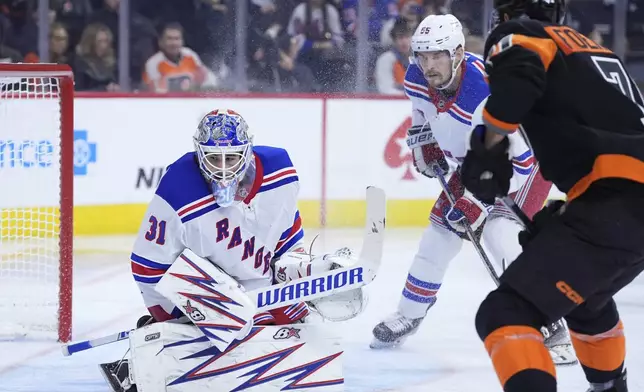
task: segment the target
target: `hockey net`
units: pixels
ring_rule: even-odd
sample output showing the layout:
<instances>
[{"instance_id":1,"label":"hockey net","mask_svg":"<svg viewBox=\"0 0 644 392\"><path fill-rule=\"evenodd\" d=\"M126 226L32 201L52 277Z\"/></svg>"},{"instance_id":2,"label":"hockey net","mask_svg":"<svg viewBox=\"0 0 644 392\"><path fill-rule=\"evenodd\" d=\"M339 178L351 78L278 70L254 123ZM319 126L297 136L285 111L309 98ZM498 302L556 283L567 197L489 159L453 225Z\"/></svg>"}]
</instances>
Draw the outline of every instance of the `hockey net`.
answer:
<instances>
[{"instance_id":1,"label":"hockey net","mask_svg":"<svg viewBox=\"0 0 644 392\"><path fill-rule=\"evenodd\" d=\"M50 64L0 64L0 340L22 339L57 339L65 342L71 339L72 260L73 156L73 81L70 67Z\"/></svg>"}]
</instances>

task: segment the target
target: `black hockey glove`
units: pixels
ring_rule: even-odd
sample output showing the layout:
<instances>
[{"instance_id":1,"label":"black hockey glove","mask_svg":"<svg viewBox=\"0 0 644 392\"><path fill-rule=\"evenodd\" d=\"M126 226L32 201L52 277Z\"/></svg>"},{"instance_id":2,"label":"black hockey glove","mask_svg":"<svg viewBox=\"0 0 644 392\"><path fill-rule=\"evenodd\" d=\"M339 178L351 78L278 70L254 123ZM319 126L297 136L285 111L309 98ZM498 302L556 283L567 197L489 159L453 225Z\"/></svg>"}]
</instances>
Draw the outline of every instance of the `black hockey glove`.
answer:
<instances>
[{"instance_id":1,"label":"black hockey glove","mask_svg":"<svg viewBox=\"0 0 644 392\"><path fill-rule=\"evenodd\" d=\"M496 196L501 197L508 195L510 183L513 173L513 167L508 155L509 141L507 137L490 149L486 149L483 143L483 139L485 132L485 126L479 125L473 130L470 141L470 149L468 150L460 169L462 182L465 187L478 199L488 204L494 204Z\"/></svg>"},{"instance_id":2,"label":"black hockey glove","mask_svg":"<svg viewBox=\"0 0 644 392\"><path fill-rule=\"evenodd\" d=\"M530 229L525 229L519 233L518 238L520 245L524 247L546 226L562 213L564 209L562 207L566 202L559 200L554 201L550 201L539 211L534 215Z\"/></svg>"}]
</instances>

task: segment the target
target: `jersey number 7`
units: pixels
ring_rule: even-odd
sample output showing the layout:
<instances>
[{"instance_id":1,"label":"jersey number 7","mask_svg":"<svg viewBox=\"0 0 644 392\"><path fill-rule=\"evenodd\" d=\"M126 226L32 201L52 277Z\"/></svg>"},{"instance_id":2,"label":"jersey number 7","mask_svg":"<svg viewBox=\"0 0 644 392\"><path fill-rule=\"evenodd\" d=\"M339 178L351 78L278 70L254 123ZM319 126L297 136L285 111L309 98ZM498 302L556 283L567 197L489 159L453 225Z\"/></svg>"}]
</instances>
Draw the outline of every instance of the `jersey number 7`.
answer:
<instances>
[{"instance_id":1,"label":"jersey number 7","mask_svg":"<svg viewBox=\"0 0 644 392\"><path fill-rule=\"evenodd\" d=\"M621 63L618 59L614 58L599 56L590 56L593 62L604 79L608 82L612 84L622 92L626 96L634 102L640 109L644 116L644 99L636 86L634 86L630 78L623 67ZM642 117L642 122L644 125L644 117Z\"/></svg>"}]
</instances>

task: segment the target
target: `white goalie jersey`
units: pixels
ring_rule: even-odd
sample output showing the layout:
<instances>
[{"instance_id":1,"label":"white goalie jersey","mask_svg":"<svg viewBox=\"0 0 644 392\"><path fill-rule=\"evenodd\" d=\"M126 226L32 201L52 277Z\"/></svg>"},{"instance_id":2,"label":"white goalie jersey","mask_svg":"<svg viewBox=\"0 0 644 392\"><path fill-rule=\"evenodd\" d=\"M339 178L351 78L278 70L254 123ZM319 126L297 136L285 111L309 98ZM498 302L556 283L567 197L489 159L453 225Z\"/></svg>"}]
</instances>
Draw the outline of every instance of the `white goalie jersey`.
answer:
<instances>
[{"instance_id":1,"label":"white goalie jersey","mask_svg":"<svg viewBox=\"0 0 644 392\"><path fill-rule=\"evenodd\" d=\"M263 146L254 146L254 177L252 185L243 202L224 208L217 205L208 184L203 178L194 152L188 153L169 166L146 212L131 255L131 264L133 276L139 287L146 306L158 322L181 317L184 313L154 290L155 286L183 250L187 248L216 265L242 285L247 291L274 284L273 270L271 260L280 256L303 239L302 223L297 206L299 187L298 176L287 152L283 149ZM309 312L305 303L301 303L255 316L255 324L275 323L284 324L301 318Z\"/></svg>"}]
</instances>

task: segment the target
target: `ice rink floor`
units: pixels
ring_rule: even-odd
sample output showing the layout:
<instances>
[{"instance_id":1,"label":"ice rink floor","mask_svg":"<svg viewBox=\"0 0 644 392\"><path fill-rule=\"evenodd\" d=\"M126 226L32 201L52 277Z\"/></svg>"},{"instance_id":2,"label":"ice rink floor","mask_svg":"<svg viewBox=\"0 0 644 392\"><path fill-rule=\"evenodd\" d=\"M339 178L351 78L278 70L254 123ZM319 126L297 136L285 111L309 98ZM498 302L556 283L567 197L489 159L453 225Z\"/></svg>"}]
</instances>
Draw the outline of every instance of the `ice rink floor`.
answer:
<instances>
[{"instance_id":1,"label":"ice rink floor","mask_svg":"<svg viewBox=\"0 0 644 392\"><path fill-rule=\"evenodd\" d=\"M402 348L386 351L375 351L368 348L372 328L379 319L394 311L421 234L420 230L387 229L383 265L376 280L368 287L369 303L364 313L349 322L328 325L340 330L345 338L344 371L347 391L364 392L404 391L433 392L482 392L501 391L489 360L474 328L474 316L478 305L493 285L485 269L472 248L468 244L450 267L437 302L416 335L410 338ZM138 291L130 274L129 259L133 237L102 237L98 238L78 238L76 242L73 310L74 340L96 337L132 328L139 316L146 312ZM13 342L1 341L0 346L0 392L96 392L109 390L98 371L98 363L121 359L127 348L127 342L121 342L97 348L69 357L63 357L57 344L38 342ZM629 369L630 391L644 391L644 279L640 278L619 294L617 298L627 335L627 365ZM307 230L306 243L319 233L313 253L323 253L346 245L359 250L361 243L360 230L333 230L323 231ZM559 376L559 391L585 392L587 385L580 367L556 368Z\"/></svg>"}]
</instances>

